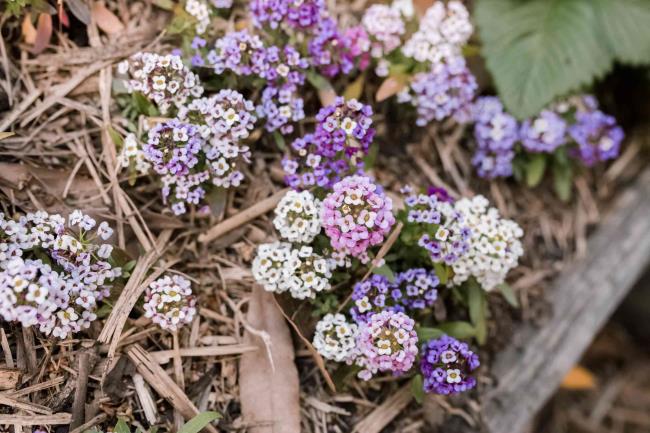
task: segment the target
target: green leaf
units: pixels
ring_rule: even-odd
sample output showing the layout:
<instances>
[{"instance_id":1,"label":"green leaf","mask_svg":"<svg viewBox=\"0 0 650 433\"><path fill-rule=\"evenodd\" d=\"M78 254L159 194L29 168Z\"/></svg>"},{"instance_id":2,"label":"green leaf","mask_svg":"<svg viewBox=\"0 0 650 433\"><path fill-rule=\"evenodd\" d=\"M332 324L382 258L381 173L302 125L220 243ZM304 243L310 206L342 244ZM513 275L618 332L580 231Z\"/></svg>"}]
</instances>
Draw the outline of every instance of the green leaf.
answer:
<instances>
[{"instance_id":1,"label":"green leaf","mask_svg":"<svg viewBox=\"0 0 650 433\"><path fill-rule=\"evenodd\" d=\"M552 167L554 185L554 189L557 195L562 201L567 202L571 199L572 194L573 174L571 167L569 164L560 163L556 161Z\"/></svg>"},{"instance_id":2,"label":"green leaf","mask_svg":"<svg viewBox=\"0 0 650 433\"><path fill-rule=\"evenodd\" d=\"M344 91L342 96L347 100L352 99L359 99L362 93L365 80L365 74L362 74L346 87Z\"/></svg>"},{"instance_id":3,"label":"green leaf","mask_svg":"<svg viewBox=\"0 0 650 433\"><path fill-rule=\"evenodd\" d=\"M447 267L443 264L438 262L434 262L434 270L440 281L440 285L445 285L447 283L448 279L448 271Z\"/></svg>"},{"instance_id":4,"label":"green leaf","mask_svg":"<svg viewBox=\"0 0 650 433\"><path fill-rule=\"evenodd\" d=\"M153 0L153 4L158 7L162 9L170 11L174 9L174 5L173 1L169 0Z\"/></svg>"},{"instance_id":5,"label":"green leaf","mask_svg":"<svg viewBox=\"0 0 650 433\"><path fill-rule=\"evenodd\" d=\"M328 90L332 87L330 83L326 78L314 71L307 71L306 75L307 79L316 89L321 90Z\"/></svg>"},{"instance_id":6,"label":"green leaf","mask_svg":"<svg viewBox=\"0 0 650 433\"><path fill-rule=\"evenodd\" d=\"M118 149L121 149L123 145L123 139L119 133L111 126L108 126L107 131L113 142Z\"/></svg>"},{"instance_id":7,"label":"green leaf","mask_svg":"<svg viewBox=\"0 0 650 433\"><path fill-rule=\"evenodd\" d=\"M483 45L486 64L493 76L500 95L509 111L519 117L524 118L534 115L555 98L588 84L608 71L615 60L637 63L650 63L650 2L639 0L482 0L476 3L475 15Z\"/></svg>"},{"instance_id":8,"label":"green leaf","mask_svg":"<svg viewBox=\"0 0 650 433\"><path fill-rule=\"evenodd\" d=\"M277 130L272 133L275 142L279 149L279 150L284 151L286 148L286 142L284 136Z\"/></svg>"},{"instance_id":9,"label":"green leaf","mask_svg":"<svg viewBox=\"0 0 650 433\"><path fill-rule=\"evenodd\" d=\"M487 311L486 293L479 284L474 281L470 281L468 284L468 302L470 319L475 329L476 339L479 344L484 344L487 338L487 325L486 321Z\"/></svg>"},{"instance_id":10,"label":"green leaf","mask_svg":"<svg viewBox=\"0 0 650 433\"><path fill-rule=\"evenodd\" d=\"M505 282L497 286L497 288L506 300L512 307L517 308L519 307L518 299L517 298L512 287Z\"/></svg>"},{"instance_id":11,"label":"green leaf","mask_svg":"<svg viewBox=\"0 0 650 433\"><path fill-rule=\"evenodd\" d=\"M222 417L218 412L212 412L208 411L199 414L183 425L178 431L178 433L198 433L205 427L213 421Z\"/></svg>"},{"instance_id":12,"label":"green leaf","mask_svg":"<svg viewBox=\"0 0 650 433\"><path fill-rule=\"evenodd\" d=\"M389 280L390 284L395 282L395 276L393 272L387 264L383 264L382 266L376 267L372 269L372 273L377 275L381 275L385 277Z\"/></svg>"},{"instance_id":13,"label":"green leaf","mask_svg":"<svg viewBox=\"0 0 650 433\"><path fill-rule=\"evenodd\" d=\"M542 179L546 169L547 161L547 156L542 153L536 153L531 156L528 162L526 168L526 182L529 187L534 187L538 185Z\"/></svg>"},{"instance_id":14,"label":"green leaf","mask_svg":"<svg viewBox=\"0 0 650 433\"><path fill-rule=\"evenodd\" d=\"M423 378L419 373L412 378L411 383L411 391L414 398L418 404L421 404L424 398Z\"/></svg>"},{"instance_id":15,"label":"green leaf","mask_svg":"<svg viewBox=\"0 0 650 433\"><path fill-rule=\"evenodd\" d=\"M449 322L441 323L438 327L443 333L458 339L466 339L470 338L475 337L476 333L474 326L470 323L463 321L455 321L453 322Z\"/></svg>"},{"instance_id":16,"label":"green leaf","mask_svg":"<svg viewBox=\"0 0 650 433\"><path fill-rule=\"evenodd\" d=\"M130 428L128 424L123 420L119 419L114 428L114 433L130 433Z\"/></svg>"},{"instance_id":17,"label":"green leaf","mask_svg":"<svg viewBox=\"0 0 650 433\"><path fill-rule=\"evenodd\" d=\"M426 341L439 338L446 333L440 329L436 328L424 327L418 327L416 330L418 337L419 341Z\"/></svg>"}]
</instances>

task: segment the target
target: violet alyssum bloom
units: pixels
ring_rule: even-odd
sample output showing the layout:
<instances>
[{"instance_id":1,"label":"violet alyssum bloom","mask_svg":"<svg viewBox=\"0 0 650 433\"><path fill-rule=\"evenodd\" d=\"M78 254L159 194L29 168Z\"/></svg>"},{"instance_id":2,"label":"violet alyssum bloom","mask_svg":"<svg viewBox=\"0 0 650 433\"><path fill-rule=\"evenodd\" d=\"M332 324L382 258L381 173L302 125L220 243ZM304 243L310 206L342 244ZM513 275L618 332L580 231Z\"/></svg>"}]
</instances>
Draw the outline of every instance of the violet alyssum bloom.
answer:
<instances>
[{"instance_id":1,"label":"violet alyssum bloom","mask_svg":"<svg viewBox=\"0 0 650 433\"><path fill-rule=\"evenodd\" d=\"M446 64L434 66L429 72L417 74L408 87L398 94L398 101L411 103L417 110L418 117L415 123L419 126L424 126L434 120L441 121L453 115L458 121L464 122L469 120L470 107L478 87L475 78L466 65L463 57L459 56L449 60Z\"/></svg>"},{"instance_id":2,"label":"violet alyssum bloom","mask_svg":"<svg viewBox=\"0 0 650 433\"><path fill-rule=\"evenodd\" d=\"M512 175L512 160L515 154L514 147L519 137L519 130L516 118L505 112L501 103L497 97L479 97L474 108L474 119L475 123L474 132L476 143L476 150L471 162L477 169L479 176L489 179L497 177L508 177Z\"/></svg>"},{"instance_id":3,"label":"violet alyssum bloom","mask_svg":"<svg viewBox=\"0 0 650 433\"><path fill-rule=\"evenodd\" d=\"M369 260L368 253L369 248L382 242L395 222L392 212L392 200L369 178L365 176L356 175L345 178L333 186L333 191L327 195L323 202L323 227L334 249L358 258L364 263Z\"/></svg>"},{"instance_id":4,"label":"violet alyssum bloom","mask_svg":"<svg viewBox=\"0 0 650 433\"><path fill-rule=\"evenodd\" d=\"M533 119L524 121L521 126L520 133L520 137L523 147L527 150L532 152L551 153L556 149L566 143L566 132L567 126L565 120L553 111L547 110L543 110L538 116Z\"/></svg>"},{"instance_id":5,"label":"violet alyssum bloom","mask_svg":"<svg viewBox=\"0 0 650 433\"><path fill-rule=\"evenodd\" d=\"M420 367L424 380L424 392L447 395L460 393L476 387L476 379L470 375L472 371L476 370L480 364L478 356L472 352L467 344L448 336L444 335L442 337L428 341L422 346Z\"/></svg>"},{"instance_id":6,"label":"violet alyssum bloom","mask_svg":"<svg viewBox=\"0 0 650 433\"><path fill-rule=\"evenodd\" d=\"M143 149L145 156L152 164L158 174L184 175L188 174L190 169L198 163L197 156L204 142L198 127L192 124L182 122L176 119L172 119L154 126L149 132L148 141Z\"/></svg>"},{"instance_id":7,"label":"violet alyssum bloom","mask_svg":"<svg viewBox=\"0 0 650 433\"><path fill-rule=\"evenodd\" d=\"M308 48L312 65L320 69L322 73L328 77L334 77L340 74L349 74L357 66L362 70L369 65L369 56L370 42L366 33L360 26L342 34L338 29L335 21L329 17L320 22L309 42Z\"/></svg>"},{"instance_id":8,"label":"violet alyssum bloom","mask_svg":"<svg viewBox=\"0 0 650 433\"><path fill-rule=\"evenodd\" d=\"M435 196L438 201L452 203L454 202L454 200L445 188L438 187L432 186L427 187L427 194L431 196Z\"/></svg>"},{"instance_id":9,"label":"violet alyssum bloom","mask_svg":"<svg viewBox=\"0 0 650 433\"><path fill-rule=\"evenodd\" d=\"M391 300L391 284L385 276L373 274L368 279L356 283L353 288L352 299L354 306L350 309L350 313L354 321L358 323L368 321L372 315L380 312L384 310L392 310L392 306L387 305Z\"/></svg>"},{"instance_id":10,"label":"violet alyssum bloom","mask_svg":"<svg viewBox=\"0 0 650 433\"><path fill-rule=\"evenodd\" d=\"M359 325L354 362L363 369L358 373L358 377L366 381L379 372L390 372L394 375L398 376L410 370L414 363L418 350L417 345L418 339L414 327L415 321L403 313L390 311L384 311L372 315L368 321Z\"/></svg>"},{"instance_id":11,"label":"violet alyssum bloom","mask_svg":"<svg viewBox=\"0 0 650 433\"><path fill-rule=\"evenodd\" d=\"M432 306L435 302L438 296L437 286L439 285L439 279L433 271L420 268L413 268L396 275L395 282L392 286L390 295L396 305L407 311L416 310L421 310Z\"/></svg>"},{"instance_id":12,"label":"violet alyssum bloom","mask_svg":"<svg viewBox=\"0 0 650 433\"><path fill-rule=\"evenodd\" d=\"M326 13L326 6L324 0L252 0L249 6L254 25L257 27L262 27L267 26L272 29L276 29L286 23L290 27L300 30L307 30L317 25Z\"/></svg>"},{"instance_id":13,"label":"violet alyssum bloom","mask_svg":"<svg viewBox=\"0 0 650 433\"><path fill-rule=\"evenodd\" d=\"M216 41L215 48L208 53L207 58L208 65L213 66L215 74L221 74L228 69L238 75L247 76L253 74L259 75L267 68L266 53L262 40L257 35L251 34L246 30L230 32Z\"/></svg>"},{"instance_id":14,"label":"violet alyssum bloom","mask_svg":"<svg viewBox=\"0 0 650 433\"><path fill-rule=\"evenodd\" d=\"M145 317L149 318L163 329L175 331L183 325L191 322L196 314L196 298L192 295L191 282L187 279L179 275L166 275L152 282L147 289L144 298Z\"/></svg>"},{"instance_id":15,"label":"violet alyssum bloom","mask_svg":"<svg viewBox=\"0 0 650 433\"><path fill-rule=\"evenodd\" d=\"M592 166L599 162L615 158L619 155L621 142L624 140L624 132L618 125L615 118L606 114L599 110L584 112L576 112L576 123L569 127L569 133L571 137L577 145L577 149L572 150L572 155L578 157L586 166Z\"/></svg>"}]
</instances>

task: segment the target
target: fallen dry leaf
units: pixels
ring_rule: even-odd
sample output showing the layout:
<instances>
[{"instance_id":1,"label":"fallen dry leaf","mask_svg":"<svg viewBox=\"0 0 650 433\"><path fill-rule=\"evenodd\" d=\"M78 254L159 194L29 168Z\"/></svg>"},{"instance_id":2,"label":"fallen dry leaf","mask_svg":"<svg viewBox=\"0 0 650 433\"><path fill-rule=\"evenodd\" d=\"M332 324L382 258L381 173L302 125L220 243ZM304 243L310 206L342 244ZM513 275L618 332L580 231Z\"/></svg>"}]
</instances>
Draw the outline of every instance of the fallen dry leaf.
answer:
<instances>
[{"instance_id":1,"label":"fallen dry leaf","mask_svg":"<svg viewBox=\"0 0 650 433\"><path fill-rule=\"evenodd\" d=\"M25 16L22 23L22 34L24 39L27 44L33 45L36 40L37 31L33 24L31 20L31 13L28 12Z\"/></svg>"},{"instance_id":2,"label":"fallen dry leaf","mask_svg":"<svg viewBox=\"0 0 650 433\"><path fill-rule=\"evenodd\" d=\"M581 366L574 366L567 374L564 378L561 384L561 388L572 390L583 390L594 389L596 386L596 377L588 370Z\"/></svg>"},{"instance_id":3,"label":"fallen dry leaf","mask_svg":"<svg viewBox=\"0 0 650 433\"><path fill-rule=\"evenodd\" d=\"M294 361L294 349L289 329L273 298L273 294L265 291L259 286L255 284L249 304L247 318L250 326L267 334L270 340L270 348L259 336L246 332L244 343L258 346L259 350L243 354L240 361L239 375L241 405L244 418L250 433L300 433L299 377Z\"/></svg>"},{"instance_id":4,"label":"fallen dry leaf","mask_svg":"<svg viewBox=\"0 0 650 433\"><path fill-rule=\"evenodd\" d=\"M108 9L103 3L99 2L94 4L91 14L93 19L101 30L110 35L116 34L121 32L125 29L124 25L115 14Z\"/></svg>"},{"instance_id":5,"label":"fallen dry leaf","mask_svg":"<svg viewBox=\"0 0 650 433\"><path fill-rule=\"evenodd\" d=\"M378 103L400 92L407 84L409 80L407 75L402 74L400 75L392 75L385 79L377 90L375 98Z\"/></svg>"},{"instance_id":6,"label":"fallen dry leaf","mask_svg":"<svg viewBox=\"0 0 650 433\"><path fill-rule=\"evenodd\" d=\"M425 13L428 8L434 3L434 0L414 0L412 1L413 3L414 9L418 17L422 17Z\"/></svg>"},{"instance_id":7,"label":"fallen dry leaf","mask_svg":"<svg viewBox=\"0 0 650 433\"><path fill-rule=\"evenodd\" d=\"M52 34L52 18L49 14L41 13L38 18L37 29L36 37L34 42L32 51L36 54L40 53L46 48L50 41Z\"/></svg>"}]
</instances>

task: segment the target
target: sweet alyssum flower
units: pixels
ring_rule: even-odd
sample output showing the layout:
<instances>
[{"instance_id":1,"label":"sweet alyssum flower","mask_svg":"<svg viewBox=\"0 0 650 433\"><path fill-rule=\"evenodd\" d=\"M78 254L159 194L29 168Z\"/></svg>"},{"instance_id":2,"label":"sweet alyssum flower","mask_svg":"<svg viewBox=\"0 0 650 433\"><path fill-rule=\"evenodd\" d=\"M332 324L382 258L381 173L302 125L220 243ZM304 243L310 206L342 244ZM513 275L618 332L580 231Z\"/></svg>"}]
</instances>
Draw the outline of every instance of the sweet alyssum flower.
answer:
<instances>
[{"instance_id":1,"label":"sweet alyssum flower","mask_svg":"<svg viewBox=\"0 0 650 433\"><path fill-rule=\"evenodd\" d=\"M365 31L361 32L362 28L355 28L343 33L337 27L336 21L331 18L325 18L319 22L309 42L308 47L312 65L320 70L326 77L334 77L340 74L349 74L357 65L361 71L369 65L369 56L370 42Z\"/></svg>"},{"instance_id":2,"label":"sweet alyssum flower","mask_svg":"<svg viewBox=\"0 0 650 433\"><path fill-rule=\"evenodd\" d=\"M355 322L359 323L368 321L372 315L387 309L392 310L391 285L389 281L385 276L373 274L368 279L356 283L353 288L352 299L354 306L350 309L350 313Z\"/></svg>"},{"instance_id":3,"label":"sweet alyssum flower","mask_svg":"<svg viewBox=\"0 0 650 433\"><path fill-rule=\"evenodd\" d=\"M470 21L469 13L461 2L453 0L447 3L438 1L428 8L421 20L418 31L414 33L402 48L403 55L414 58L418 62L427 62L433 65L438 65L461 56L461 49L473 32L473 27Z\"/></svg>"},{"instance_id":4,"label":"sweet alyssum flower","mask_svg":"<svg viewBox=\"0 0 650 433\"><path fill-rule=\"evenodd\" d=\"M516 119L505 111L503 106L497 97L481 97L476 101L474 109L474 134L476 142L476 149L471 163L477 168L479 176L490 179L497 177L508 177L512 175L512 160L515 154L514 147L519 138L519 129Z\"/></svg>"},{"instance_id":5,"label":"sweet alyssum flower","mask_svg":"<svg viewBox=\"0 0 650 433\"><path fill-rule=\"evenodd\" d=\"M312 193L308 191L299 192L290 190L279 202L275 210L275 217L273 221L274 226L279 232L281 237L290 242L299 243L310 243L321 230L321 216L322 206L321 201L314 197Z\"/></svg>"},{"instance_id":6,"label":"sweet alyssum flower","mask_svg":"<svg viewBox=\"0 0 650 433\"><path fill-rule=\"evenodd\" d=\"M151 164L147 159L134 133L128 133L124 138L123 143L123 147L117 158L117 161L120 167L125 168L132 168L141 174L147 174L151 168Z\"/></svg>"},{"instance_id":7,"label":"sweet alyssum flower","mask_svg":"<svg viewBox=\"0 0 650 433\"><path fill-rule=\"evenodd\" d=\"M355 341L358 328L356 324L347 322L345 316L341 314L327 314L317 323L313 341L313 347L326 359L341 362L349 358L353 352L355 345Z\"/></svg>"},{"instance_id":8,"label":"sweet alyssum flower","mask_svg":"<svg viewBox=\"0 0 650 433\"><path fill-rule=\"evenodd\" d=\"M471 231L464 219L463 214L457 211L451 202L439 199L437 195L419 194L414 193L408 188L404 190L408 195L405 200L407 215L407 222L419 224L419 229L423 232L418 241L418 245L426 249L434 263L443 263L450 265L457 261L468 250Z\"/></svg>"},{"instance_id":9,"label":"sweet alyssum flower","mask_svg":"<svg viewBox=\"0 0 650 433\"><path fill-rule=\"evenodd\" d=\"M551 153L560 146L566 144L567 140L566 134L567 128L566 121L556 113L550 110L543 110L537 117L523 122L520 129L520 139L523 146L527 151L536 152Z\"/></svg>"},{"instance_id":10,"label":"sweet alyssum flower","mask_svg":"<svg viewBox=\"0 0 650 433\"><path fill-rule=\"evenodd\" d=\"M295 157L287 157L282 162L283 168L286 174L285 181L289 186L299 189L304 189L315 185L323 187L330 187L344 176L359 171L363 166L362 158L368 153L375 131L372 127L372 110L370 106L362 104L353 99L347 101L339 97L330 105L322 108L316 116L317 124L315 132L294 140L291 146Z\"/></svg>"},{"instance_id":11,"label":"sweet alyssum flower","mask_svg":"<svg viewBox=\"0 0 650 433\"><path fill-rule=\"evenodd\" d=\"M230 32L216 41L215 48L208 53L207 58L208 65L212 66L215 73L219 75L228 70L238 75L248 76L252 74L258 75L264 71L267 65L264 46L262 41L259 36L250 33L246 30L234 32Z\"/></svg>"},{"instance_id":12,"label":"sweet alyssum flower","mask_svg":"<svg viewBox=\"0 0 650 433\"><path fill-rule=\"evenodd\" d=\"M196 34L203 34L207 29L210 23L210 13L208 4L206 2L199 0L187 0L185 6L185 10L187 13L195 18L197 22L196 27Z\"/></svg>"},{"instance_id":13,"label":"sweet alyssum flower","mask_svg":"<svg viewBox=\"0 0 650 433\"><path fill-rule=\"evenodd\" d=\"M358 258L364 262L368 260L367 250L372 246L381 244L395 222L392 212L392 202L371 179L365 176L355 175L344 178L333 186L333 191L327 195L323 203L323 226L333 248L338 251L344 252Z\"/></svg>"},{"instance_id":14,"label":"sweet alyssum flower","mask_svg":"<svg viewBox=\"0 0 650 433\"><path fill-rule=\"evenodd\" d=\"M466 122L470 117L471 105L478 87L475 78L466 66L464 58L460 56L449 60L446 64L434 66L429 72L416 74L408 87L398 94L398 102L408 102L416 108L418 116L416 123L419 126L424 126L434 120L441 121L453 115L458 121Z\"/></svg>"},{"instance_id":15,"label":"sweet alyssum flower","mask_svg":"<svg viewBox=\"0 0 650 433\"><path fill-rule=\"evenodd\" d=\"M112 252L113 245L101 242L111 238L112 230L105 221L96 227L95 220L77 210L71 213L67 222L62 216L41 211L27 214L16 220L7 218L0 212L0 316L6 321L16 321L25 326L37 326L44 334L62 338L89 327L91 322L96 319L95 312L100 301L109 295L114 280L121 275L121 269L110 264L108 260Z\"/></svg>"},{"instance_id":16,"label":"sweet alyssum flower","mask_svg":"<svg viewBox=\"0 0 650 433\"><path fill-rule=\"evenodd\" d=\"M172 106L179 107L192 97L201 97L203 89L197 76L186 67L179 56L173 55L160 55L153 53L136 53L118 66L118 71L124 74L128 73L131 77L126 83L129 92L140 92L156 103L162 114L166 114Z\"/></svg>"},{"instance_id":17,"label":"sweet alyssum flower","mask_svg":"<svg viewBox=\"0 0 650 433\"><path fill-rule=\"evenodd\" d=\"M252 0L249 6L254 25L257 27L262 27L267 26L272 29L276 29L285 24L290 27L301 30L307 30L312 28L319 23L322 18L326 15L326 6L324 0Z\"/></svg>"},{"instance_id":18,"label":"sweet alyssum flower","mask_svg":"<svg viewBox=\"0 0 650 433\"><path fill-rule=\"evenodd\" d=\"M371 39L371 45L370 52L373 58L381 58L396 49L401 45L401 37L405 32L405 26L400 12L386 5L380 4L374 4L366 9L362 18L362 24Z\"/></svg>"},{"instance_id":19,"label":"sweet alyssum flower","mask_svg":"<svg viewBox=\"0 0 650 433\"><path fill-rule=\"evenodd\" d=\"M196 298L192 295L191 282L187 279L179 275L166 275L152 282L146 290L144 298L144 303L145 317L149 318L163 329L174 331L182 326L191 322L196 314Z\"/></svg>"},{"instance_id":20,"label":"sweet alyssum flower","mask_svg":"<svg viewBox=\"0 0 650 433\"><path fill-rule=\"evenodd\" d=\"M414 363L418 350L417 346L418 340L417 335L414 329L415 321L403 313L390 311L384 311L372 315L368 321L359 325L353 362L362 368L357 377L367 380L379 372L390 372L394 375L398 376L410 370Z\"/></svg>"},{"instance_id":21,"label":"sweet alyssum flower","mask_svg":"<svg viewBox=\"0 0 650 433\"><path fill-rule=\"evenodd\" d=\"M455 206L458 212L463 213L465 222L471 230L470 246L466 254L453 264L454 275L451 281L454 284L459 284L465 281L470 277L474 277L485 291L489 291L505 281L506 276L509 271L517 266L519 257L523 255L523 248L520 239L523 235L523 231L514 221L502 218L497 209L489 206L489 201L479 194L471 199L464 198L456 202Z\"/></svg>"},{"instance_id":22,"label":"sweet alyssum flower","mask_svg":"<svg viewBox=\"0 0 650 433\"><path fill-rule=\"evenodd\" d=\"M293 249L290 243L278 242L269 244L263 244L258 247L257 255L253 261L252 270L254 278L268 291L279 293L288 292L296 299L314 298L317 292L326 291L332 288L329 281L334 264L331 261L315 253L312 247L304 245Z\"/></svg>"},{"instance_id":23,"label":"sweet alyssum flower","mask_svg":"<svg viewBox=\"0 0 650 433\"><path fill-rule=\"evenodd\" d=\"M423 385L425 392L447 395L460 393L476 387L476 379L470 375L472 371L476 370L480 364L478 356L472 352L467 344L446 335L429 341L422 346L420 367L424 380Z\"/></svg>"}]
</instances>

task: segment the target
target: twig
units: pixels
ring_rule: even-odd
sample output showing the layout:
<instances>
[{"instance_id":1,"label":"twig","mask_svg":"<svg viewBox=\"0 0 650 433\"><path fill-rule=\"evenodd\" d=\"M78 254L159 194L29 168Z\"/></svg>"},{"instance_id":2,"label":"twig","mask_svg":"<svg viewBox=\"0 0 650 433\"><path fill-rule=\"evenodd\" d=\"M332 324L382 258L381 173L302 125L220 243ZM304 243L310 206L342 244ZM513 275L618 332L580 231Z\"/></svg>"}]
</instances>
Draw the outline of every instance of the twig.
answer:
<instances>
[{"instance_id":1,"label":"twig","mask_svg":"<svg viewBox=\"0 0 650 433\"><path fill-rule=\"evenodd\" d=\"M78 358L78 366L77 383L72 408L72 421L70 426L71 430L76 428L83 424L87 391L89 371L89 361L90 355L87 351L83 351Z\"/></svg>"},{"instance_id":2,"label":"twig","mask_svg":"<svg viewBox=\"0 0 650 433\"><path fill-rule=\"evenodd\" d=\"M22 426L43 425L68 425L71 421L71 414L67 413L58 413L50 415L14 415L0 414L0 425L10 425L10 424Z\"/></svg>"},{"instance_id":3,"label":"twig","mask_svg":"<svg viewBox=\"0 0 650 433\"><path fill-rule=\"evenodd\" d=\"M362 420L354 426L353 433L379 433L408 405L413 398L410 388L410 384L406 384L396 392L386 399L381 405L376 408Z\"/></svg>"},{"instance_id":4,"label":"twig","mask_svg":"<svg viewBox=\"0 0 650 433\"><path fill-rule=\"evenodd\" d=\"M177 352L179 357L208 357L215 356L236 355L257 350L257 347L251 345L241 344L232 344L230 345L201 347L185 348L181 348L177 351L173 350L167 350L163 351L151 352L149 354L157 363L162 364L169 362L173 358L175 353Z\"/></svg>"},{"instance_id":5,"label":"twig","mask_svg":"<svg viewBox=\"0 0 650 433\"><path fill-rule=\"evenodd\" d=\"M225 220L214 226L198 237L198 241L202 243L206 243L214 240L236 228L249 222L273 209L284 195L285 195L290 188L286 188L282 190L248 208L232 217Z\"/></svg>"}]
</instances>

